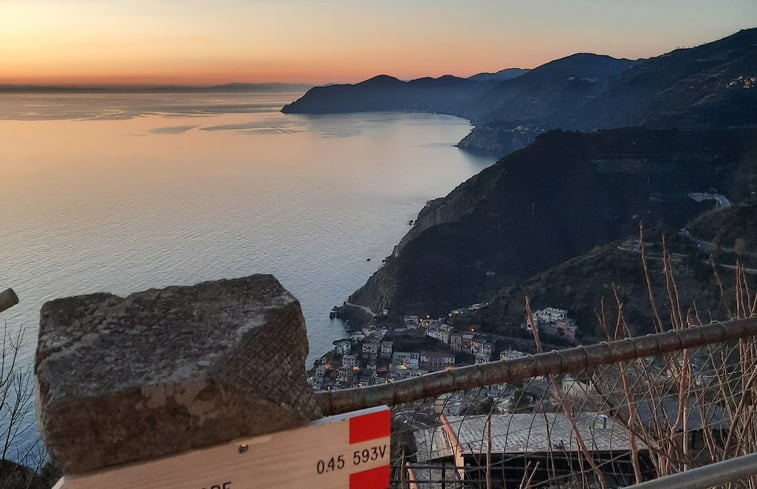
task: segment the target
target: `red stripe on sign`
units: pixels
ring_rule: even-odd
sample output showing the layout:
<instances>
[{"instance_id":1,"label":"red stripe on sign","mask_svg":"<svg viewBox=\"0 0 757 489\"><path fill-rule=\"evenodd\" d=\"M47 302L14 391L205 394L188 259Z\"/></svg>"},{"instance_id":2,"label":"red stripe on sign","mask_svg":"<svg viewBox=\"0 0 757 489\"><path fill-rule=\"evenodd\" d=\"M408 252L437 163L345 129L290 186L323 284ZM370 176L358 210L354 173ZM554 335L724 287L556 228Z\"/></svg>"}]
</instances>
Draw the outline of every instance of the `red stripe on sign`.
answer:
<instances>
[{"instance_id":1,"label":"red stripe on sign","mask_svg":"<svg viewBox=\"0 0 757 489\"><path fill-rule=\"evenodd\" d=\"M353 444L378 438L390 436L390 410L387 409L382 411L378 412L350 418L349 439L349 443Z\"/></svg>"},{"instance_id":2,"label":"red stripe on sign","mask_svg":"<svg viewBox=\"0 0 757 489\"><path fill-rule=\"evenodd\" d=\"M350 489L385 489L389 488L390 474L390 469L389 464L372 469L356 473L350 474L350 480L349 485Z\"/></svg>"}]
</instances>

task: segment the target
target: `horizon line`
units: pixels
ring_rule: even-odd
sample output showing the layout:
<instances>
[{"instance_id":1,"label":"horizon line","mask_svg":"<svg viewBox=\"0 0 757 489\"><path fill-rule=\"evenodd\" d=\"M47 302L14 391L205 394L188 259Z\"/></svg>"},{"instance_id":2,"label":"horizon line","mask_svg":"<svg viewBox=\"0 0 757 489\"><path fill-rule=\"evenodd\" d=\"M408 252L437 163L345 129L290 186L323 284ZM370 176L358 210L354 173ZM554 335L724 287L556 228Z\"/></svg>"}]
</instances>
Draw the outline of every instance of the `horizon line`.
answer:
<instances>
[{"instance_id":1,"label":"horizon line","mask_svg":"<svg viewBox=\"0 0 757 489\"><path fill-rule=\"evenodd\" d=\"M294 88L310 88L318 85L310 83L290 82L234 82L206 84L164 83L4 83L0 82L0 91L49 90L87 91L94 90L104 91L113 90L216 90L248 89L283 88L289 87Z\"/></svg>"},{"instance_id":2,"label":"horizon line","mask_svg":"<svg viewBox=\"0 0 757 489\"><path fill-rule=\"evenodd\" d=\"M501 71L514 70L530 71L530 68L504 68L506 69L490 72L481 72L468 76L453 75L449 73L437 76L425 76L404 79L385 73L378 73L355 82L341 81L333 81L321 83L275 81L271 82L244 82L234 81L208 84L176 83L72 83L0 82L0 92L32 90L37 91L49 90L92 91L147 90L211 90L215 89L231 91L235 88L243 89L288 87L309 88L324 86L347 84L357 84L377 77L386 76L405 82L427 78L438 79L448 77L453 77L463 79L469 79L478 75L489 74L495 75Z\"/></svg>"}]
</instances>

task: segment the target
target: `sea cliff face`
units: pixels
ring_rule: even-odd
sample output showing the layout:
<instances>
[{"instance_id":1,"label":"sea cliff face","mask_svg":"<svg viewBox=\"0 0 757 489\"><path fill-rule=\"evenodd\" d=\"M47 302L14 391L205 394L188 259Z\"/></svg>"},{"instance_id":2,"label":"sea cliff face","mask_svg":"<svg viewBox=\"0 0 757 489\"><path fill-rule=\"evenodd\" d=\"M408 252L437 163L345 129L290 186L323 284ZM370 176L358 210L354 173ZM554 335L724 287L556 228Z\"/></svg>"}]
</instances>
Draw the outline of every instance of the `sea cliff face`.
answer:
<instances>
[{"instance_id":1,"label":"sea cliff face","mask_svg":"<svg viewBox=\"0 0 757 489\"><path fill-rule=\"evenodd\" d=\"M429 201L420 212L412 227L395 248L391 256L387 257L379 273L381 278L376 280L371 279L359 290L349 298L349 302L365 305L377 312L394 307L394 299L404 285L402 264L405 260L404 248L408 245L414 245L416 240L421 239L425 231L464 220L489 192L499 179L499 174L503 169L499 166L495 165L484 170L457 187L447 197Z\"/></svg>"},{"instance_id":2,"label":"sea cliff face","mask_svg":"<svg viewBox=\"0 0 757 489\"><path fill-rule=\"evenodd\" d=\"M402 239L394 251L395 256L412 240L418 237L426 230L432 227L461 220L478 204L479 200L489 192L499 177L500 167L494 166L484 170L457 187L446 197L429 201L420 212L411 229Z\"/></svg>"},{"instance_id":3,"label":"sea cliff face","mask_svg":"<svg viewBox=\"0 0 757 489\"><path fill-rule=\"evenodd\" d=\"M511 154L458 187L446 198L430 202L420 214L417 222L386 262L348 301L379 311L386 308L397 314L445 314L453 309L484 300L503 287L509 286L602 244L638 233L639 220L674 232L707 206L689 199L688 193L716 187L723 192L743 195L754 190L746 180L735 182L729 177L734 171L749 172L742 167L755 164L748 156L757 149L757 130L695 132L664 130L622 129L591 133L551 132L539 137L530 147Z\"/></svg>"}]
</instances>

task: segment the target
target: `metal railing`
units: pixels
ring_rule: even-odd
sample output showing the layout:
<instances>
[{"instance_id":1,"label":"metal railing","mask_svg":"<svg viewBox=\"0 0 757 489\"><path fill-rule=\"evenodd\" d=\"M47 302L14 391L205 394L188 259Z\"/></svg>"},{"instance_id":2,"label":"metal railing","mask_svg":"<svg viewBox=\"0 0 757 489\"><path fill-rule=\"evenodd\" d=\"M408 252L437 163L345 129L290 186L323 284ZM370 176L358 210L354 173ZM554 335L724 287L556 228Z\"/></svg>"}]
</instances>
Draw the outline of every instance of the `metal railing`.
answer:
<instances>
[{"instance_id":1,"label":"metal railing","mask_svg":"<svg viewBox=\"0 0 757 489\"><path fill-rule=\"evenodd\" d=\"M428 397L458 390L469 389L484 385L518 381L537 376L572 372L602 365L608 365L652 355L657 355L757 335L757 318L747 318L655 334L631 338L533 355L506 361L475 365L432 373L424 376L376 386L319 392L322 414L327 415L338 414L381 405L394 405L411 402Z\"/></svg>"},{"instance_id":2,"label":"metal railing","mask_svg":"<svg viewBox=\"0 0 757 489\"><path fill-rule=\"evenodd\" d=\"M701 488L742 480L738 487L756 487L757 417L757 317L751 317L523 357L510 360L447 370L382 385L318 393L326 414L342 413L382 404L392 405L392 486L404 489L530 487L550 487L606 489L637 484L643 489Z\"/></svg>"}]
</instances>

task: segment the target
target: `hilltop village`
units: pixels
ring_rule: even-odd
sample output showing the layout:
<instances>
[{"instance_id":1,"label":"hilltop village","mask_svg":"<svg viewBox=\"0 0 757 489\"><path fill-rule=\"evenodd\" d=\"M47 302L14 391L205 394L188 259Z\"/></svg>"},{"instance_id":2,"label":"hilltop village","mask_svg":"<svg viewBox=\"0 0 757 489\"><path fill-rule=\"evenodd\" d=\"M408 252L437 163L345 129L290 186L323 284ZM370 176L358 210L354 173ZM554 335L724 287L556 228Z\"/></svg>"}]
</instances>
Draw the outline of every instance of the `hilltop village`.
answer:
<instances>
[{"instance_id":1,"label":"hilltop village","mask_svg":"<svg viewBox=\"0 0 757 489\"><path fill-rule=\"evenodd\" d=\"M468 314L488 307L486 302L451 311L446 317L436 318L412 316L405 316L400 319L390 318L387 311L375 317L363 328L351 331L349 337L334 341L335 348L320 358L309 372L308 382L316 390L362 387L390 382L449 368L489 362L495 360L516 358L532 351L533 345L531 327L525 317L522 327L522 337L508 337L480 332L476 325L466 320ZM545 338L557 340L564 344L576 344L578 327L566 310L549 307L533 312L533 322Z\"/></svg>"}]
</instances>

